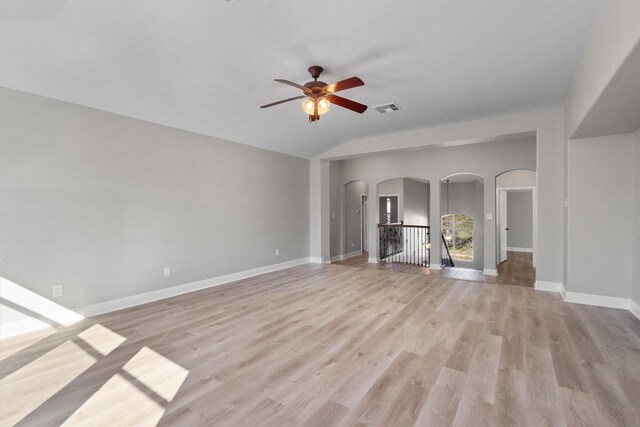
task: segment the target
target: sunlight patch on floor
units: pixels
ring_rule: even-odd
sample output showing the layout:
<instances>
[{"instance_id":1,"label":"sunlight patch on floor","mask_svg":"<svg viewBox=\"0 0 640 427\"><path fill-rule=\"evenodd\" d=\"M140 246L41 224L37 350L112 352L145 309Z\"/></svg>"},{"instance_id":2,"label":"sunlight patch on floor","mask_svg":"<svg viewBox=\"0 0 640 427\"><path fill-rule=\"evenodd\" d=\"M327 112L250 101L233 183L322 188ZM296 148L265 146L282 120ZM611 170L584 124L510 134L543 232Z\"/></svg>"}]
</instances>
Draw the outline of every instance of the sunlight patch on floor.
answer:
<instances>
[{"instance_id":1,"label":"sunlight patch on floor","mask_svg":"<svg viewBox=\"0 0 640 427\"><path fill-rule=\"evenodd\" d=\"M108 355L127 339L99 324L95 324L78 335L78 336L97 351L104 356Z\"/></svg>"},{"instance_id":2,"label":"sunlight patch on floor","mask_svg":"<svg viewBox=\"0 0 640 427\"><path fill-rule=\"evenodd\" d=\"M143 385L139 387L128 380L122 375L116 374L95 393L73 414L65 421L64 426L111 426L115 425L148 426L155 426L160 420L164 414L165 408L147 394L154 394L169 402L173 399L182 385L188 374L187 370L147 347L144 347L135 355L121 369Z\"/></svg>"},{"instance_id":3,"label":"sunlight patch on floor","mask_svg":"<svg viewBox=\"0 0 640 427\"><path fill-rule=\"evenodd\" d=\"M0 382L0 419L3 425L13 425L19 421L67 385L94 364L96 360L76 344L70 341L66 341L60 345L4 378Z\"/></svg>"},{"instance_id":4,"label":"sunlight patch on floor","mask_svg":"<svg viewBox=\"0 0 640 427\"><path fill-rule=\"evenodd\" d=\"M165 409L120 375L116 374L108 381L61 425L66 426L116 426L114 425L143 427L150 426L156 426L163 415Z\"/></svg>"},{"instance_id":5,"label":"sunlight patch on floor","mask_svg":"<svg viewBox=\"0 0 640 427\"><path fill-rule=\"evenodd\" d=\"M168 402L172 401L188 374L187 370L147 347L143 347L122 369Z\"/></svg>"}]
</instances>

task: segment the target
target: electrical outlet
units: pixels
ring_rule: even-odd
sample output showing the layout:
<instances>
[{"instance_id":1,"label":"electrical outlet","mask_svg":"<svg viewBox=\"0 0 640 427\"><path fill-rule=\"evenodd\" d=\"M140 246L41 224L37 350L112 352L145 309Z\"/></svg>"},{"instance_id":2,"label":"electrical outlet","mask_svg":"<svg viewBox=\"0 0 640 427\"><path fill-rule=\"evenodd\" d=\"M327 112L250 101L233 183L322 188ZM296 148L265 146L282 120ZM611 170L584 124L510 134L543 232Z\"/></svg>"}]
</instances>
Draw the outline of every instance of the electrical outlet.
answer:
<instances>
[{"instance_id":1,"label":"electrical outlet","mask_svg":"<svg viewBox=\"0 0 640 427\"><path fill-rule=\"evenodd\" d=\"M278 256L279 256L279 249L275 249L275 255Z\"/></svg>"},{"instance_id":2,"label":"electrical outlet","mask_svg":"<svg viewBox=\"0 0 640 427\"><path fill-rule=\"evenodd\" d=\"M57 284L52 286L52 295L54 298L61 297L63 296L64 290L64 285L62 284Z\"/></svg>"},{"instance_id":3,"label":"electrical outlet","mask_svg":"<svg viewBox=\"0 0 640 427\"><path fill-rule=\"evenodd\" d=\"M168 277L171 276L171 271L170 267L165 267L164 270L164 277Z\"/></svg>"},{"instance_id":4,"label":"electrical outlet","mask_svg":"<svg viewBox=\"0 0 640 427\"><path fill-rule=\"evenodd\" d=\"M352 242L351 245L352 249L354 246L354 242Z\"/></svg>"}]
</instances>

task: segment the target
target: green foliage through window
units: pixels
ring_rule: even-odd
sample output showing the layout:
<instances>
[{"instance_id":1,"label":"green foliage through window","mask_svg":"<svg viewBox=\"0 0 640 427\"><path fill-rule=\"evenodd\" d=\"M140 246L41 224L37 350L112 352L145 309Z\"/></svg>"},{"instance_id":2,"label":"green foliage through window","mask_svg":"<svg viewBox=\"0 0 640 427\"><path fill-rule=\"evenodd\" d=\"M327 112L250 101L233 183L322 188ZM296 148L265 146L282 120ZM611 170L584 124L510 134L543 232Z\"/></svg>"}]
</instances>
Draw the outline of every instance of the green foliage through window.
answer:
<instances>
[{"instance_id":1,"label":"green foliage through window","mask_svg":"<svg viewBox=\"0 0 640 427\"><path fill-rule=\"evenodd\" d=\"M473 261L473 220L470 216L462 214L450 214L442 216L441 225L446 244L453 259L460 261Z\"/></svg>"}]
</instances>

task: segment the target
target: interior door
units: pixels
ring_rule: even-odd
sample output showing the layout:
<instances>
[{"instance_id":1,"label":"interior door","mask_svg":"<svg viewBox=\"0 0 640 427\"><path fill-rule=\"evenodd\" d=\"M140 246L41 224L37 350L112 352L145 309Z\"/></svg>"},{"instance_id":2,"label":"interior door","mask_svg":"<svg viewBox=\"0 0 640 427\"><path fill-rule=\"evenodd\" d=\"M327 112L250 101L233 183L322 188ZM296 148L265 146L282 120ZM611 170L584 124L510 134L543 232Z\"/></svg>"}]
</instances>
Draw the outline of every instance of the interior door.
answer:
<instances>
[{"instance_id":1,"label":"interior door","mask_svg":"<svg viewBox=\"0 0 640 427\"><path fill-rule=\"evenodd\" d=\"M368 251L368 207L367 196L362 195L362 207L361 211L362 213L362 245L363 251Z\"/></svg>"},{"instance_id":2,"label":"interior door","mask_svg":"<svg viewBox=\"0 0 640 427\"><path fill-rule=\"evenodd\" d=\"M499 230L499 245L500 251L499 262L504 262L507 258L507 242L508 222L507 213L507 191L499 190L499 204L498 208L499 212L498 224Z\"/></svg>"}]
</instances>

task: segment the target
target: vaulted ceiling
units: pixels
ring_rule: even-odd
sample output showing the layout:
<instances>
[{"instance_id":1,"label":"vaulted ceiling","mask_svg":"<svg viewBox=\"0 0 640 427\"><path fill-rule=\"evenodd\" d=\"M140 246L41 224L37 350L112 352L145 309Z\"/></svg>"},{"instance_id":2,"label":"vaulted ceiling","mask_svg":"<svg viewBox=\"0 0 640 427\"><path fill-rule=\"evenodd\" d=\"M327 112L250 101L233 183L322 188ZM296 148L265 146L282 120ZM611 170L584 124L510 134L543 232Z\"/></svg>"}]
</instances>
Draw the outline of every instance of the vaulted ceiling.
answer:
<instances>
[{"instance_id":1,"label":"vaulted ceiling","mask_svg":"<svg viewBox=\"0 0 640 427\"><path fill-rule=\"evenodd\" d=\"M347 140L562 104L573 75L596 7L596 0L325 0L320 2L305 0L90 0L3 0L0 4L0 85L254 146L309 158ZM310 124L297 101L262 110L258 106L300 94L296 89L273 81L277 77L301 83L311 80L306 68L315 63L326 68L321 80L329 83L356 75L363 79L366 85L340 94L370 106L362 116L335 106L316 124ZM396 101L402 111L382 114L370 107Z\"/></svg>"}]
</instances>

